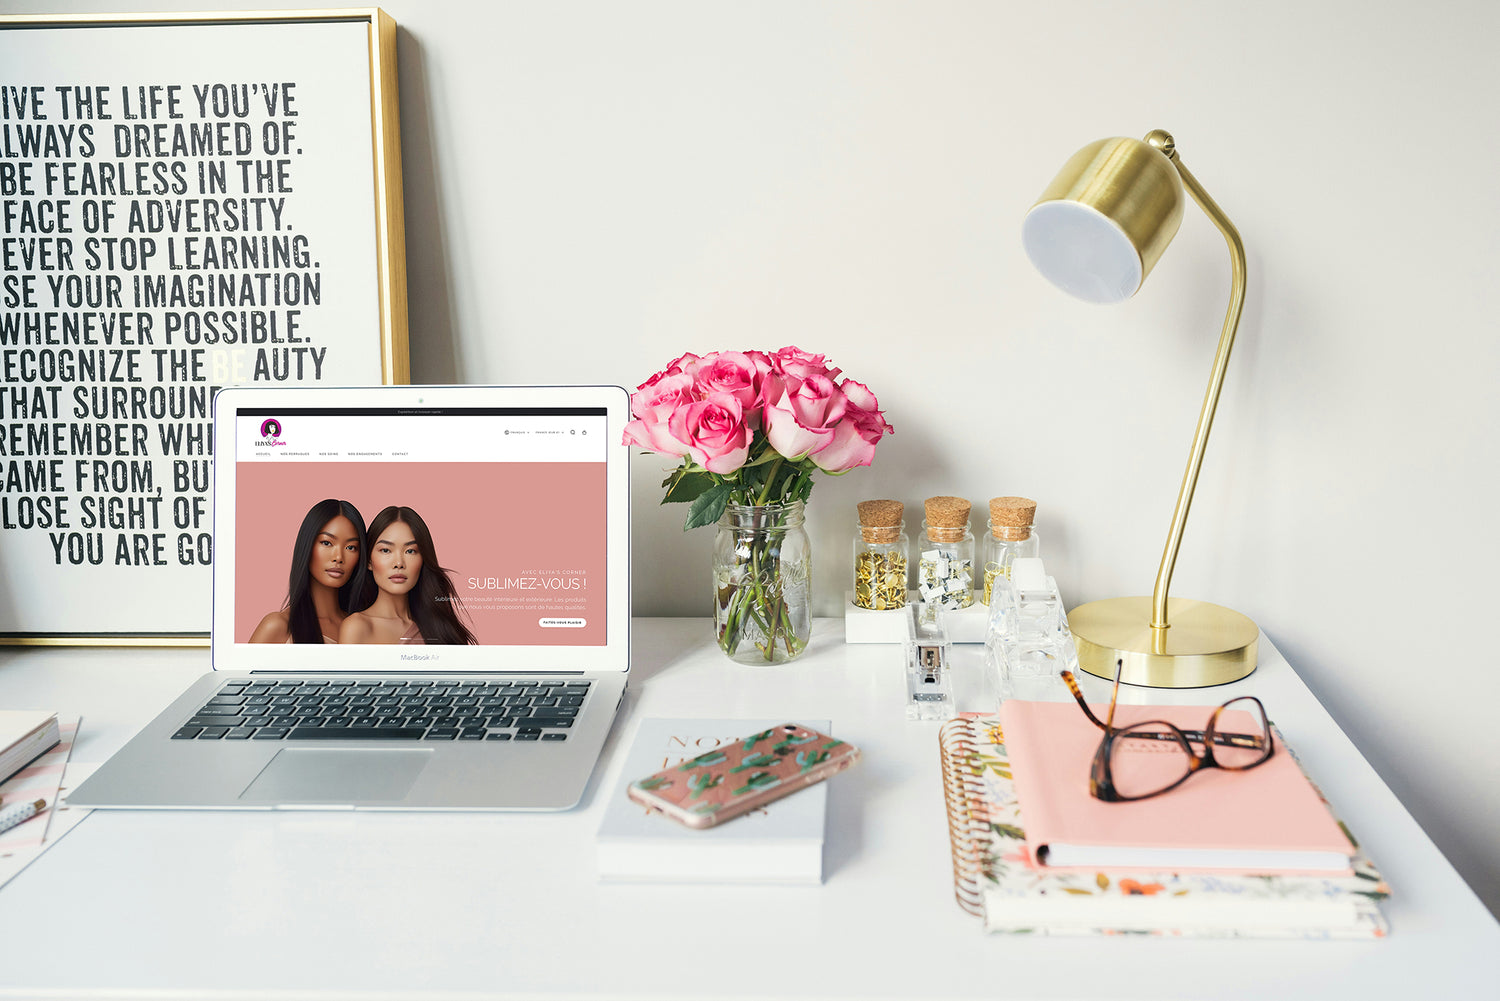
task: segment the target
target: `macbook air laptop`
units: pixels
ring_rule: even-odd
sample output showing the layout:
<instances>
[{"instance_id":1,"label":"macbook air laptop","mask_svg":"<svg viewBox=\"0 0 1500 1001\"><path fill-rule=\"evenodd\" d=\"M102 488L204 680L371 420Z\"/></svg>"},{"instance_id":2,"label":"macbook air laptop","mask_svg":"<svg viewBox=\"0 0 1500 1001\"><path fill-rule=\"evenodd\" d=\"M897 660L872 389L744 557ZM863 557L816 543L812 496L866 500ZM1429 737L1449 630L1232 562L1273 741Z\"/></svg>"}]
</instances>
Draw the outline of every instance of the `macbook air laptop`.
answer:
<instances>
[{"instance_id":1,"label":"macbook air laptop","mask_svg":"<svg viewBox=\"0 0 1500 1001\"><path fill-rule=\"evenodd\" d=\"M625 691L629 669L629 505L626 391L617 387L400 387L370 388L224 389L215 399L214 551L211 672L194 684L68 798L76 806L121 808L562 810L579 802Z\"/></svg>"}]
</instances>

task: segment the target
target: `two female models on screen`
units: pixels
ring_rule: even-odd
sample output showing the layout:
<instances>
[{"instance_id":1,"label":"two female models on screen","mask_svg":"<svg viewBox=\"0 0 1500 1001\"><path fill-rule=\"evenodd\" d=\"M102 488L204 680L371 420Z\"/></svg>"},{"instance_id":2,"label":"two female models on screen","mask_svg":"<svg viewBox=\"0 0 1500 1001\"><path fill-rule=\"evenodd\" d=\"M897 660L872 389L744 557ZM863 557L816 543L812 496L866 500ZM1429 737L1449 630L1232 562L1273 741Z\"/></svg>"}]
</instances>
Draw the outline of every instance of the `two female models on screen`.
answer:
<instances>
[{"instance_id":1,"label":"two female models on screen","mask_svg":"<svg viewBox=\"0 0 1500 1001\"><path fill-rule=\"evenodd\" d=\"M349 501L326 499L315 504L305 515L294 542L287 598L282 608L263 617L249 639L253 643L337 643L342 624L350 611L371 603L366 576L362 571L366 532L362 515Z\"/></svg>"},{"instance_id":2,"label":"two female models on screen","mask_svg":"<svg viewBox=\"0 0 1500 1001\"><path fill-rule=\"evenodd\" d=\"M475 645L477 639L459 619L460 602L447 572L437 561L431 535L422 517L408 507L390 506L379 512L371 522L367 534L369 553L365 566L377 593L368 607L346 616L338 634L339 643Z\"/></svg>"},{"instance_id":3,"label":"two female models on screen","mask_svg":"<svg viewBox=\"0 0 1500 1001\"><path fill-rule=\"evenodd\" d=\"M283 608L264 617L249 639L254 643L341 643L475 644L475 637L458 619L459 601L446 571L439 565L426 523L410 508L392 506L381 510L367 530L361 515L350 502L331 499L314 504L303 520L294 545L287 600Z\"/></svg>"}]
</instances>

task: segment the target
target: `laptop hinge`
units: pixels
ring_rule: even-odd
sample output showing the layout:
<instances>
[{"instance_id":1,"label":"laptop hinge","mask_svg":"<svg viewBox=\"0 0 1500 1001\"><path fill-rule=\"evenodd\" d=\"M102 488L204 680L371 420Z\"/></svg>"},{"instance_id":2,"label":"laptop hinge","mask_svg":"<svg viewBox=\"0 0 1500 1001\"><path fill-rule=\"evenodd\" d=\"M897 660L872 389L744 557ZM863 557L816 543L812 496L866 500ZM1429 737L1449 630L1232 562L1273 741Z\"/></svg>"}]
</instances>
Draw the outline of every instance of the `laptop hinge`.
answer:
<instances>
[{"instance_id":1,"label":"laptop hinge","mask_svg":"<svg viewBox=\"0 0 1500 1001\"><path fill-rule=\"evenodd\" d=\"M515 670L420 672L395 670L381 671L336 671L312 669L297 670L249 670L246 674L275 677L279 676L296 677L323 675L351 678L404 677L488 677L512 675L529 677L546 676L583 676L583 671Z\"/></svg>"}]
</instances>

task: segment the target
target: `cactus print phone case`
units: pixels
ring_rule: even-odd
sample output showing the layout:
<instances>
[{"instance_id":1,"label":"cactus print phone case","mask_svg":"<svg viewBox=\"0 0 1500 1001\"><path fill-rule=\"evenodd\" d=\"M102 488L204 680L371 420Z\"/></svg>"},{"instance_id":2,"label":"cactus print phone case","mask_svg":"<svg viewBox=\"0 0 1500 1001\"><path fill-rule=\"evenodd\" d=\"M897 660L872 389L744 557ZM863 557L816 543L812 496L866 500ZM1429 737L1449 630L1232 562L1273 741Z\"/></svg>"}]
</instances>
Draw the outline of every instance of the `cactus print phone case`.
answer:
<instances>
[{"instance_id":1,"label":"cactus print phone case","mask_svg":"<svg viewBox=\"0 0 1500 1001\"><path fill-rule=\"evenodd\" d=\"M857 763L860 750L845 742L791 722L744 737L628 785L629 798L693 828L711 827L822 780Z\"/></svg>"}]
</instances>

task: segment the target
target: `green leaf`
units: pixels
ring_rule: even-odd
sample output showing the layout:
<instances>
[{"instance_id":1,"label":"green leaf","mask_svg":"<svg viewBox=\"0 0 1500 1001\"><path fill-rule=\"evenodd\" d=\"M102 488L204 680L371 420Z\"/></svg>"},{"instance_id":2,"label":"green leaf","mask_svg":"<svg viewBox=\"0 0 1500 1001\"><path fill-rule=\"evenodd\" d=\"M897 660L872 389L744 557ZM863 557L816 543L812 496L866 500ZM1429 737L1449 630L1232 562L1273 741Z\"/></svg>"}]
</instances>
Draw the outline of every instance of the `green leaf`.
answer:
<instances>
[{"instance_id":1,"label":"green leaf","mask_svg":"<svg viewBox=\"0 0 1500 1001\"><path fill-rule=\"evenodd\" d=\"M727 505L732 486L727 483L717 483L699 495L691 502L687 518L684 524L684 531L716 523L722 516Z\"/></svg>"},{"instance_id":2,"label":"green leaf","mask_svg":"<svg viewBox=\"0 0 1500 1001\"><path fill-rule=\"evenodd\" d=\"M662 484L667 488L662 503L692 502L714 485L714 475L704 470L695 470L679 469Z\"/></svg>"}]
</instances>

